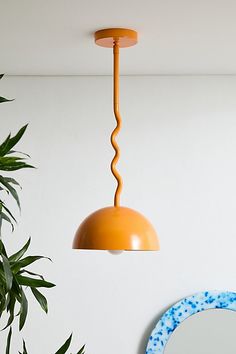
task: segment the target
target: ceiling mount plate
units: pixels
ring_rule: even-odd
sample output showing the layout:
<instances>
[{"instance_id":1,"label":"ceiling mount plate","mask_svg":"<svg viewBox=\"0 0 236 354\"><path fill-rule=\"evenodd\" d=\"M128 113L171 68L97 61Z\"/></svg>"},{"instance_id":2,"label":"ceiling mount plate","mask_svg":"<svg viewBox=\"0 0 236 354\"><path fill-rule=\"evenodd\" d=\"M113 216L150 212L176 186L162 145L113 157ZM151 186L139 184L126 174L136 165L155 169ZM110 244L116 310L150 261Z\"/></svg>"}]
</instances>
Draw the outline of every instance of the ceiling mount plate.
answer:
<instances>
[{"instance_id":1,"label":"ceiling mount plate","mask_svg":"<svg viewBox=\"0 0 236 354\"><path fill-rule=\"evenodd\" d=\"M120 47L128 47L132 46L136 44L138 40L138 36L137 32L131 29L121 28L106 28L108 29L104 29L96 31L94 35L96 44L103 47L112 48L114 44L114 41L118 41Z\"/></svg>"}]
</instances>

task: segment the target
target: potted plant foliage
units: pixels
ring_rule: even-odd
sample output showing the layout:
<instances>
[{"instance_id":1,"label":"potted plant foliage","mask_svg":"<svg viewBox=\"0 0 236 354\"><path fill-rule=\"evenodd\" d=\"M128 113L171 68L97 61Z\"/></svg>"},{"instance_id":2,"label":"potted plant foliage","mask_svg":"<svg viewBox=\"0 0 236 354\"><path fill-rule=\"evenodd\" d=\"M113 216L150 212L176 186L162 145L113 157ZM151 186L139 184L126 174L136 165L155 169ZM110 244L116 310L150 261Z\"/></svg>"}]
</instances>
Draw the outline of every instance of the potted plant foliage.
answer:
<instances>
[{"instance_id":1,"label":"potted plant foliage","mask_svg":"<svg viewBox=\"0 0 236 354\"><path fill-rule=\"evenodd\" d=\"M5 199L9 197L14 199L20 209L20 200L18 194L18 188L22 188L12 175L16 170L34 168L27 162L29 155L16 151L15 146L20 141L27 128L27 124L20 129L16 135L12 136L9 134L5 140L0 145L0 323L2 330L8 331L6 341L5 354L11 354L11 341L13 333L12 325L17 319L19 323L18 332L20 332L24 326L27 319L28 309L28 302L26 289L31 292L43 311L47 314L48 310L47 300L41 291L45 288L51 288L56 285L48 281L40 274L33 272L30 267L33 263L43 259L50 260L48 257L35 255L27 255L31 241L29 238L22 248L10 255L7 252L2 233L3 222L9 224L13 232L16 220ZM57 350L55 354L66 354L69 348L72 340L72 333L62 346ZM18 354L28 354L25 341L23 339L23 350ZM10 102L10 100L0 96L0 103ZM76 353L79 354L84 354L85 345ZM6 323L3 323L3 315L7 315ZM0 75L1 80L4 75Z\"/></svg>"}]
</instances>

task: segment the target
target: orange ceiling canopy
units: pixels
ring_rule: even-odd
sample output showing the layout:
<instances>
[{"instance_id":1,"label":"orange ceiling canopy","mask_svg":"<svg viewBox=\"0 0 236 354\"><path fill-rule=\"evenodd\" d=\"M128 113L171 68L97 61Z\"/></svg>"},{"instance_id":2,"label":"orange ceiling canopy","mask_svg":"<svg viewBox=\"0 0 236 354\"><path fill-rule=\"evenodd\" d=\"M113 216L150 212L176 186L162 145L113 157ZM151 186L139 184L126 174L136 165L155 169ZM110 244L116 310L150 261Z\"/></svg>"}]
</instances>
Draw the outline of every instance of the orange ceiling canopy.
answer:
<instances>
[{"instance_id":1,"label":"orange ceiling canopy","mask_svg":"<svg viewBox=\"0 0 236 354\"><path fill-rule=\"evenodd\" d=\"M156 233L153 227L150 223L143 215L136 211L126 207L120 206L120 196L122 188L122 179L116 168L120 155L120 150L116 141L116 137L120 130L121 126L121 117L119 109L119 49L123 47L129 47L137 44L137 32L131 29L117 28L109 28L95 32L95 43L103 47L113 48L113 64L114 68L113 83L113 109L117 124L111 135L111 143L115 151L115 155L111 163L111 170L117 182L117 186L114 198L114 206L103 208L96 211L87 217L80 225L75 235L73 245L73 249L85 249L102 250L121 251L125 250L130 251L154 251L159 250L159 241Z\"/></svg>"}]
</instances>

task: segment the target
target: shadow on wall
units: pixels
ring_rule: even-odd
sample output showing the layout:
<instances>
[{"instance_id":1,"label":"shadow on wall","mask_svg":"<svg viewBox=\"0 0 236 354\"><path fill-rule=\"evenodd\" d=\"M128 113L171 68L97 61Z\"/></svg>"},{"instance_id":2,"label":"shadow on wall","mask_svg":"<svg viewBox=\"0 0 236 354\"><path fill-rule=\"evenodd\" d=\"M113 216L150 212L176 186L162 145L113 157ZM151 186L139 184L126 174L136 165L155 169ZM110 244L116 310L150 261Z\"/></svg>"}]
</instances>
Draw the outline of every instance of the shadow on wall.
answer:
<instances>
[{"instance_id":1,"label":"shadow on wall","mask_svg":"<svg viewBox=\"0 0 236 354\"><path fill-rule=\"evenodd\" d=\"M153 319L149 324L144 331L144 332L139 343L138 348L137 354L144 354L146 353L146 349L148 342L150 336L152 331L156 325L157 323L165 312L177 302L175 302L170 305L165 307L163 311L162 311L156 316Z\"/></svg>"}]
</instances>

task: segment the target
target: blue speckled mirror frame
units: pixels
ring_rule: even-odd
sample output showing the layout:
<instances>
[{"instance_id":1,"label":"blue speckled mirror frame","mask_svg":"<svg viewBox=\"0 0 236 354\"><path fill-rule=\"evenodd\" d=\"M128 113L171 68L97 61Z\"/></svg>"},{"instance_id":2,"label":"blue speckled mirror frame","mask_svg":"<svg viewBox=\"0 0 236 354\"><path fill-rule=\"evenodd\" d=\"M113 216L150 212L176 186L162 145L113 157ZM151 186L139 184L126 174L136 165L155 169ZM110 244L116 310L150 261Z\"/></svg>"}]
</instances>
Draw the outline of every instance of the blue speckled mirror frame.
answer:
<instances>
[{"instance_id":1,"label":"blue speckled mirror frame","mask_svg":"<svg viewBox=\"0 0 236 354\"><path fill-rule=\"evenodd\" d=\"M225 309L233 311L236 311L236 293L232 292L205 291L186 298L180 301L173 306L167 310L158 322L152 332L147 345L146 354L163 354L166 345L171 335L174 331L184 320L193 315L199 312L211 309Z\"/></svg>"}]
</instances>

